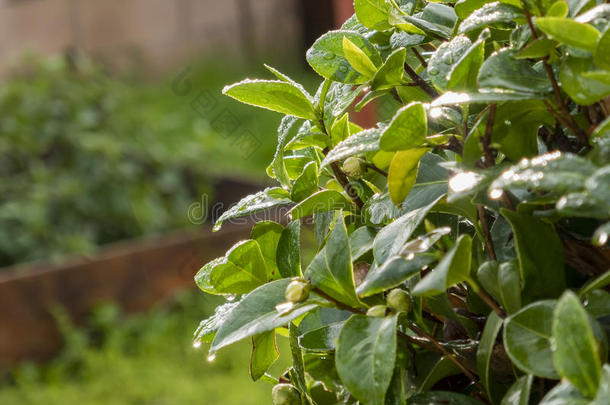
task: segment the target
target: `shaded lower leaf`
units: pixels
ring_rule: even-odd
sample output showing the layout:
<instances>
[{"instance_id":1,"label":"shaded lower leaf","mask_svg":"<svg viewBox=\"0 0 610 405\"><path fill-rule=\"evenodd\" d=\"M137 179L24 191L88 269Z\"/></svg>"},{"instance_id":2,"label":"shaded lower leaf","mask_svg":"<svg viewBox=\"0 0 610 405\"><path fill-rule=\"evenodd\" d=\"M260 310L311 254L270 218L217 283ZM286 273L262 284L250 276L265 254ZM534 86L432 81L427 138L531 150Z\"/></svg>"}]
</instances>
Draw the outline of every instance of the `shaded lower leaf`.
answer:
<instances>
[{"instance_id":1,"label":"shaded lower leaf","mask_svg":"<svg viewBox=\"0 0 610 405\"><path fill-rule=\"evenodd\" d=\"M252 347L250 363L250 376L255 381L261 378L279 357L279 352L276 345L275 335L275 331L269 331L252 337Z\"/></svg>"},{"instance_id":2,"label":"shaded lower leaf","mask_svg":"<svg viewBox=\"0 0 610 405\"><path fill-rule=\"evenodd\" d=\"M399 285L414 275L419 274L422 268L436 260L436 256L429 254L419 254L411 259L407 259L400 256L391 257L382 264L371 268L363 282L358 286L357 291L358 295L362 297L370 296L384 291L388 289Z\"/></svg>"},{"instance_id":3,"label":"shaded lower leaf","mask_svg":"<svg viewBox=\"0 0 610 405\"><path fill-rule=\"evenodd\" d=\"M511 386L504 396L499 405L529 405L530 393L532 384L534 377L530 374L521 377Z\"/></svg>"},{"instance_id":4,"label":"shaded lower leaf","mask_svg":"<svg viewBox=\"0 0 610 405\"><path fill-rule=\"evenodd\" d=\"M482 333L477 352L477 366L478 374L482 384L485 386L489 398L494 398L494 393L492 392L490 376L490 365L491 359L496 342L497 336L503 324L503 319L499 317L493 310L489 315Z\"/></svg>"},{"instance_id":5,"label":"shaded lower leaf","mask_svg":"<svg viewBox=\"0 0 610 405\"><path fill-rule=\"evenodd\" d=\"M277 247L276 260L280 275L285 278L301 276L300 240L300 233L301 225L300 220L295 220L291 222L283 229L279 239Z\"/></svg>"},{"instance_id":6,"label":"shaded lower leaf","mask_svg":"<svg viewBox=\"0 0 610 405\"><path fill-rule=\"evenodd\" d=\"M409 405L482 405L482 402L463 394L451 392L437 391L432 391L425 393L419 394L409 398Z\"/></svg>"}]
</instances>

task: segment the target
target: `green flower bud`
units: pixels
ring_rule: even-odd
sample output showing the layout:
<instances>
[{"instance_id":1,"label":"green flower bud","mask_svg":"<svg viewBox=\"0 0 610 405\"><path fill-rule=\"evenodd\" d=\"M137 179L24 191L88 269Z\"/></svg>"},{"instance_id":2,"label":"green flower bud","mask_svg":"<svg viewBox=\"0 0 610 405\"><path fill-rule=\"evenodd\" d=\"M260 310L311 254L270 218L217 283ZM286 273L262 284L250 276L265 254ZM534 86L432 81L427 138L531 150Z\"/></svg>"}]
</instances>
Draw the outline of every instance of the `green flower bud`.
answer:
<instances>
[{"instance_id":1,"label":"green flower bud","mask_svg":"<svg viewBox=\"0 0 610 405\"><path fill-rule=\"evenodd\" d=\"M409 312L411 308L411 298L410 294L406 291L398 288L392 290L387 294L386 301L387 304L390 309L395 312Z\"/></svg>"},{"instance_id":2,"label":"green flower bud","mask_svg":"<svg viewBox=\"0 0 610 405\"><path fill-rule=\"evenodd\" d=\"M376 305L370 308L369 308L367 312L367 316L376 317L382 317L386 316L387 310L388 308L384 305Z\"/></svg>"},{"instance_id":3,"label":"green flower bud","mask_svg":"<svg viewBox=\"0 0 610 405\"><path fill-rule=\"evenodd\" d=\"M301 403L300 396L297 390L290 384L278 384L273 387L272 393L273 405L300 405Z\"/></svg>"},{"instance_id":4,"label":"green flower bud","mask_svg":"<svg viewBox=\"0 0 610 405\"><path fill-rule=\"evenodd\" d=\"M363 160L359 158L354 157L350 157L344 161L343 166L344 171L347 176L353 179L360 179L364 175L366 171L366 167Z\"/></svg>"},{"instance_id":5,"label":"green flower bud","mask_svg":"<svg viewBox=\"0 0 610 405\"><path fill-rule=\"evenodd\" d=\"M302 279L293 279L288 285L286 289L285 296L287 301L295 303L300 302L306 300L309 296L310 291L311 287L309 283Z\"/></svg>"}]
</instances>

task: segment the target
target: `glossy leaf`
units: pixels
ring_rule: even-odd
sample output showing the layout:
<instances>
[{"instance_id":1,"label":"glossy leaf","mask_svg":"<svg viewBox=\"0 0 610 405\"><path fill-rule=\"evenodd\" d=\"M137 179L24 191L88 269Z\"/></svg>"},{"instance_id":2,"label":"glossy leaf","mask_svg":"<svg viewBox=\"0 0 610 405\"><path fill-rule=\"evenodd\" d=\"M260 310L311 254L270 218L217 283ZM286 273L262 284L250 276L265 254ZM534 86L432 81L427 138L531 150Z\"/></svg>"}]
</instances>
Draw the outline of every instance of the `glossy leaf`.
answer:
<instances>
[{"instance_id":1,"label":"glossy leaf","mask_svg":"<svg viewBox=\"0 0 610 405\"><path fill-rule=\"evenodd\" d=\"M285 116L282 120L278 128L278 144L272 161L267 168L267 172L271 177L275 177L279 181L282 186L286 187L290 186L290 179L285 166L284 157L284 149L290 140L291 130L297 121L297 118L292 116Z\"/></svg>"},{"instance_id":2,"label":"glossy leaf","mask_svg":"<svg viewBox=\"0 0 610 405\"><path fill-rule=\"evenodd\" d=\"M277 264L280 275L284 278L296 277L301 275L300 241L300 234L301 224L299 220L295 220L291 222L283 229L278 242L276 257Z\"/></svg>"},{"instance_id":3,"label":"glossy leaf","mask_svg":"<svg viewBox=\"0 0 610 405\"><path fill-rule=\"evenodd\" d=\"M282 81L250 80L246 80L224 88L222 93L242 102L285 114L307 119L316 119L316 114L310 96L304 94L302 90L293 84Z\"/></svg>"},{"instance_id":4,"label":"glossy leaf","mask_svg":"<svg viewBox=\"0 0 610 405\"><path fill-rule=\"evenodd\" d=\"M388 173L388 186L390 198L395 205L400 205L410 192L415 183L421 158L430 150L424 147L396 152L391 162Z\"/></svg>"},{"instance_id":5,"label":"glossy leaf","mask_svg":"<svg viewBox=\"0 0 610 405\"><path fill-rule=\"evenodd\" d=\"M462 282L470 279L471 252L472 246L472 238L468 235L461 235L457 240L455 244L443 257L437 266L418 283L412 291L413 295L418 296L434 296L442 293L450 287Z\"/></svg>"},{"instance_id":6,"label":"glossy leaf","mask_svg":"<svg viewBox=\"0 0 610 405\"><path fill-rule=\"evenodd\" d=\"M562 89L577 103L583 105L590 105L606 97L610 92L610 85L604 83L594 79L588 78L583 75L586 72L594 70L594 65L590 58L585 58L568 57L564 61L560 68L559 77L562 84Z\"/></svg>"},{"instance_id":7,"label":"glossy leaf","mask_svg":"<svg viewBox=\"0 0 610 405\"><path fill-rule=\"evenodd\" d=\"M390 28L388 21L388 14L389 12L387 2L384 0L354 0L354 7L356 15L361 23L368 28L376 30L384 30Z\"/></svg>"},{"instance_id":8,"label":"glossy leaf","mask_svg":"<svg viewBox=\"0 0 610 405\"><path fill-rule=\"evenodd\" d=\"M279 352L276 345L275 336L275 331L269 331L253 336L252 339L252 347L250 363L250 376L255 381L259 380L275 362L279 357Z\"/></svg>"},{"instance_id":9,"label":"glossy leaf","mask_svg":"<svg viewBox=\"0 0 610 405\"><path fill-rule=\"evenodd\" d=\"M485 60L479 72L478 79L479 87L487 89L502 89L520 92L541 93L545 93L549 92L551 88L550 82L544 71L535 69L529 61L520 59L516 59L516 51L511 49L504 49L493 54Z\"/></svg>"},{"instance_id":10,"label":"glossy leaf","mask_svg":"<svg viewBox=\"0 0 610 405\"><path fill-rule=\"evenodd\" d=\"M354 306L359 306L359 301L356 295L353 274L352 259L351 261L349 239L342 215L339 215L335 221L332 229L325 246L321 249L312 261L305 272L305 277L311 281L312 285L316 287L340 301L346 304Z\"/></svg>"},{"instance_id":11,"label":"glossy leaf","mask_svg":"<svg viewBox=\"0 0 610 405\"><path fill-rule=\"evenodd\" d=\"M318 170L315 162L309 162L304 168L302 173L295 181L291 190L291 200L297 202L304 200L312 194L318 191Z\"/></svg>"},{"instance_id":12,"label":"glossy leaf","mask_svg":"<svg viewBox=\"0 0 610 405\"><path fill-rule=\"evenodd\" d=\"M469 47L453 65L447 76L447 88L453 90L476 90L478 73L483 63L484 59L485 43L486 39L489 35L489 31L485 31L478 40Z\"/></svg>"},{"instance_id":13,"label":"glossy leaf","mask_svg":"<svg viewBox=\"0 0 610 405\"><path fill-rule=\"evenodd\" d=\"M382 150L391 151L411 149L420 146L425 140L427 133L427 120L424 108L421 103L411 103L397 111L390 123L382 132L379 142L379 146Z\"/></svg>"},{"instance_id":14,"label":"glossy leaf","mask_svg":"<svg viewBox=\"0 0 610 405\"><path fill-rule=\"evenodd\" d=\"M350 202L340 192L333 190L322 190L313 194L292 208L289 213L293 219L297 219L316 213L334 210L345 209L350 209Z\"/></svg>"},{"instance_id":15,"label":"glossy leaf","mask_svg":"<svg viewBox=\"0 0 610 405\"><path fill-rule=\"evenodd\" d=\"M360 73L367 78L371 78L375 75L377 68L366 54L356 45L344 36L342 44L343 44L343 52L345 57L350 64L356 71Z\"/></svg>"},{"instance_id":16,"label":"glossy leaf","mask_svg":"<svg viewBox=\"0 0 610 405\"><path fill-rule=\"evenodd\" d=\"M368 129L355 134L341 142L330 151L322 162L321 167L323 168L336 161L340 161L352 156L358 156L368 152L379 150L379 145L380 131L377 129Z\"/></svg>"},{"instance_id":17,"label":"glossy leaf","mask_svg":"<svg viewBox=\"0 0 610 405\"><path fill-rule=\"evenodd\" d=\"M372 405L384 405L385 394L389 386L394 369L396 350L397 337L396 333L397 317L371 317L355 315L347 321L342 330L337 343L336 363L337 370L342 381L350 392L361 402Z\"/></svg>"},{"instance_id":18,"label":"glossy leaf","mask_svg":"<svg viewBox=\"0 0 610 405\"><path fill-rule=\"evenodd\" d=\"M529 405L529 403L531 388L534 377L530 374L521 377L510 387L501 401L499 405Z\"/></svg>"},{"instance_id":19,"label":"glossy leaf","mask_svg":"<svg viewBox=\"0 0 610 405\"><path fill-rule=\"evenodd\" d=\"M600 35L599 31L591 25L579 23L569 18L551 17L538 17L535 21L537 27L548 35L550 38L574 47L585 50L590 52L594 52Z\"/></svg>"},{"instance_id":20,"label":"glossy leaf","mask_svg":"<svg viewBox=\"0 0 610 405\"><path fill-rule=\"evenodd\" d=\"M504 325L503 336L506 351L510 358L517 367L523 371L538 376L557 380L558 375L553 364L551 346L553 313L555 306L555 301L549 300L544 300L536 302L525 307L518 312L506 318Z\"/></svg>"},{"instance_id":21,"label":"glossy leaf","mask_svg":"<svg viewBox=\"0 0 610 405\"><path fill-rule=\"evenodd\" d=\"M214 315L206 319L201 321L194 334L193 342L196 347L203 343L211 343L214 338L217 331L224 322L232 310L237 306L238 302L228 302L218 306L215 309Z\"/></svg>"},{"instance_id":22,"label":"glossy leaf","mask_svg":"<svg viewBox=\"0 0 610 405\"><path fill-rule=\"evenodd\" d=\"M375 90L386 89L403 83L403 78L404 66L406 58L406 49L400 48L390 54L384 63L375 74L372 83L372 88Z\"/></svg>"},{"instance_id":23,"label":"glossy leaf","mask_svg":"<svg viewBox=\"0 0 610 405\"><path fill-rule=\"evenodd\" d=\"M290 279L281 279L261 286L243 298L227 317L217 332L210 349L211 354L222 348L245 338L269 331L286 324L291 321L314 309L317 305L313 303L303 302L294 306L291 311L279 313L275 306L285 301L285 291Z\"/></svg>"},{"instance_id":24,"label":"glossy leaf","mask_svg":"<svg viewBox=\"0 0 610 405\"><path fill-rule=\"evenodd\" d=\"M280 237L284 227L276 222L270 221L263 221L257 223L253 228L251 234L251 238L257 241L264 259L268 275L273 279L280 279L276 259L276 254Z\"/></svg>"},{"instance_id":25,"label":"glossy leaf","mask_svg":"<svg viewBox=\"0 0 610 405\"><path fill-rule=\"evenodd\" d=\"M459 33L467 33L474 30L486 27L495 28L508 28L514 25L516 20L523 18L523 14L519 8L506 4L498 2L494 2L483 5L483 7L477 9L462 22L459 27Z\"/></svg>"},{"instance_id":26,"label":"glossy leaf","mask_svg":"<svg viewBox=\"0 0 610 405\"><path fill-rule=\"evenodd\" d=\"M487 262L481 265L477 272L477 276L480 283L490 295L492 295L503 307L507 313L511 314L517 311L521 308L521 283L518 265L515 261L511 261L500 264L493 262Z\"/></svg>"},{"instance_id":27,"label":"glossy leaf","mask_svg":"<svg viewBox=\"0 0 610 405\"><path fill-rule=\"evenodd\" d=\"M435 86L443 90L448 89L448 76L454 65L468 50L472 44L468 37L461 35L453 38L451 41L441 44L435 52L430 58L428 63L427 72L430 79Z\"/></svg>"},{"instance_id":28,"label":"glossy leaf","mask_svg":"<svg viewBox=\"0 0 610 405\"><path fill-rule=\"evenodd\" d=\"M487 391L490 398L493 398L493 393L491 388L490 371L490 367L491 359L493 354L497 336L503 324L503 319L498 316L495 312L491 312L488 317L480 340L477 352L477 366L478 374Z\"/></svg>"},{"instance_id":29,"label":"glossy leaf","mask_svg":"<svg viewBox=\"0 0 610 405\"><path fill-rule=\"evenodd\" d=\"M299 346L305 350L315 352L327 352L334 351L336 347L336 342L343 327L345 322L341 321L336 323L322 326L319 328L308 331L299 337Z\"/></svg>"},{"instance_id":30,"label":"glossy leaf","mask_svg":"<svg viewBox=\"0 0 610 405\"><path fill-rule=\"evenodd\" d=\"M594 397L597 392L601 375L601 368L599 348L589 321L589 316L574 293L568 291L561 296L554 311L552 327L553 335L553 343L552 347L554 364L560 376L568 380L586 396Z\"/></svg>"},{"instance_id":31,"label":"glossy leaf","mask_svg":"<svg viewBox=\"0 0 610 405\"><path fill-rule=\"evenodd\" d=\"M388 259L381 265L376 265L370 269L362 283L358 286L357 291L358 295L362 297L367 297L384 291L399 285L408 279L420 273L423 268L436 260L436 256L429 254L419 254L409 260L400 256L395 256Z\"/></svg>"},{"instance_id":32,"label":"glossy leaf","mask_svg":"<svg viewBox=\"0 0 610 405\"><path fill-rule=\"evenodd\" d=\"M374 229L366 226L364 226L357 229L350 235L349 242L350 243L352 260L354 261L358 259L367 253L372 250L374 238L375 238L376 232Z\"/></svg>"}]
</instances>

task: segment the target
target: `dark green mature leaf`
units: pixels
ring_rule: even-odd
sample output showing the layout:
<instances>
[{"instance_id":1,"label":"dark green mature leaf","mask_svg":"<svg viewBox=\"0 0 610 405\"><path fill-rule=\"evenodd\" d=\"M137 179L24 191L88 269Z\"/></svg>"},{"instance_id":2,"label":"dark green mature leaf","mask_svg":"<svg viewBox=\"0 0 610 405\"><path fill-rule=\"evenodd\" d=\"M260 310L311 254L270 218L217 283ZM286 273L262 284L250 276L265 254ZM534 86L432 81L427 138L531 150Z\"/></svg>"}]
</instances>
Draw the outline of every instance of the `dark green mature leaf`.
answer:
<instances>
[{"instance_id":1,"label":"dark green mature leaf","mask_svg":"<svg viewBox=\"0 0 610 405\"><path fill-rule=\"evenodd\" d=\"M490 89L488 90L501 89L510 90L525 93L548 93L551 89L551 85L544 71L534 68L528 60L516 59L517 50L505 48L487 58L481 67L478 77L478 81L480 88Z\"/></svg>"},{"instance_id":2,"label":"dark green mature leaf","mask_svg":"<svg viewBox=\"0 0 610 405\"><path fill-rule=\"evenodd\" d=\"M210 349L211 354L222 348L245 338L269 331L286 324L292 320L297 318L317 307L314 302L305 302L294 305L291 311L279 313L275 306L285 301L285 290L291 279L281 279L264 285L256 289L243 298L225 319L217 332Z\"/></svg>"},{"instance_id":3,"label":"dark green mature leaf","mask_svg":"<svg viewBox=\"0 0 610 405\"><path fill-rule=\"evenodd\" d=\"M406 214L398 218L392 223L382 229L377 235L374 242L373 248L376 264L383 264L388 257L398 254L404 245L409 239L431 209L438 201L440 197L425 206L411 211Z\"/></svg>"},{"instance_id":4,"label":"dark green mature leaf","mask_svg":"<svg viewBox=\"0 0 610 405\"><path fill-rule=\"evenodd\" d=\"M346 321L340 321L311 330L299 336L299 346L307 351L318 352L327 352L334 351L336 347L336 342L343 327Z\"/></svg>"},{"instance_id":5,"label":"dark green mature leaf","mask_svg":"<svg viewBox=\"0 0 610 405\"><path fill-rule=\"evenodd\" d=\"M256 335L252 337L252 347L250 363L250 376L255 381L259 380L275 362L279 357L279 352L276 345L275 335L275 331L272 330Z\"/></svg>"},{"instance_id":6,"label":"dark green mature leaf","mask_svg":"<svg viewBox=\"0 0 610 405\"><path fill-rule=\"evenodd\" d=\"M594 63L601 69L610 70L610 30L606 30L600 37L594 52Z\"/></svg>"},{"instance_id":7,"label":"dark green mature leaf","mask_svg":"<svg viewBox=\"0 0 610 405\"><path fill-rule=\"evenodd\" d=\"M219 230L225 221L235 218L247 216L260 211L279 206L289 204L292 202L285 191L279 188L268 188L262 191L244 198L224 212L217 220L214 226L214 231ZM286 194L285 197L281 195Z\"/></svg>"},{"instance_id":8,"label":"dark green mature leaf","mask_svg":"<svg viewBox=\"0 0 610 405\"><path fill-rule=\"evenodd\" d=\"M224 322L232 310L237 306L238 302L228 302L216 307L214 315L206 319L201 321L194 334L193 341L194 346L199 346L203 343L209 343L213 340L218 329Z\"/></svg>"},{"instance_id":9,"label":"dark green mature leaf","mask_svg":"<svg viewBox=\"0 0 610 405\"><path fill-rule=\"evenodd\" d=\"M356 15L361 23L368 28L376 30L385 30L390 28L388 21L388 15L389 11L388 4L385 0L354 0L354 7Z\"/></svg>"},{"instance_id":10,"label":"dark green mature leaf","mask_svg":"<svg viewBox=\"0 0 610 405\"><path fill-rule=\"evenodd\" d=\"M300 233L301 225L300 220L294 220L287 225L283 230L280 236L277 247L276 260L280 275L284 278L296 277L301 275L300 241Z\"/></svg>"},{"instance_id":11,"label":"dark green mature leaf","mask_svg":"<svg viewBox=\"0 0 610 405\"><path fill-rule=\"evenodd\" d=\"M447 88L454 90L476 90L478 73L484 61L485 42L489 35L489 30L485 30L480 36L478 40L469 47L467 51L462 54L458 61L454 63L447 75Z\"/></svg>"},{"instance_id":12,"label":"dark green mature leaf","mask_svg":"<svg viewBox=\"0 0 610 405\"><path fill-rule=\"evenodd\" d=\"M267 168L267 172L270 177L275 177L283 187L290 187L290 179L285 166L284 157L284 149L290 140L289 138L291 130L298 119L292 116L285 116L282 120L278 128L278 144L272 161Z\"/></svg>"},{"instance_id":13,"label":"dark green mature leaf","mask_svg":"<svg viewBox=\"0 0 610 405\"><path fill-rule=\"evenodd\" d=\"M525 296L531 298L557 298L565 289L565 278L563 245L553 226L531 216L501 209L501 213L508 221L513 229L516 248Z\"/></svg>"},{"instance_id":14,"label":"dark green mature leaf","mask_svg":"<svg viewBox=\"0 0 610 405\"><path fill-rule=\"evenodd\" d=\"M494 397L491 387L490 374L490 364L496 342L497 336L503 324L503 319L499 317L493 310L489 315L482 333L477 352L477 367L479 378L486 389L490 399Z\"/></svg>"},{"instance_id":15,"label":"dark green mature leaf","mask_svg":"<svg viewBox=\"0 0 610 405\"><path fill-rule=\"evenodd\" d=\"M610 269L604 273L596 278L592 280L583 286L578 293L579 298L583 298L585 296L590 292L595 289L600 289L605 287L610 284Z\"/></svg>"},{"instance_id":16,"label":"dark green mature leaf","mask_svg":"<svg viewBox=\"0 0 610 405\"><path fill-rule=\"evenodd\" d=\"M431 149L425 148L415 148L396 152L391 162L388 173L388 188L390 197L393 203L397 205L401 204L410 192L415 183L421 158Z\"/></svg>"},{"instance_id":17,"label":"dark green mature leaf","mask_svg":"<svg viewBox=\"0 0 610 405\"><path fill-rule=\"evenodd\" d=\"M222 93L244 103L260 107L285 114L307 119L316 120L316 114L311 96L303 93L302 89L293 84L282 81L250 80L248 79L224 88Z\"/></svg>"},{"instance_id":18,"label":"dark green mature leaf","mask_svg":"<svg viewBox=\"0 0 610 405\"><path fill-rule=\"evenodd\" d=\"M584 73L595 70L595 66L590 58L585 58L567 57L564 61L560 68L559 79L562 85L562 89L577 103L583 105L590 105L606 97L610 92L610 85L591 78L587 78Z\"/></svg>"},{"instance_id":19,"label":"dark green mature leaf","mask_svg":"<svg viewBox=\"0 0 610 405\"><path fill-rule=\"evenodd\" d=\"M577 388L567 381L559 383L548 392L538 405L591 405L591 401L580 393Z\"/></svg>"},{"instance_id":20,"label":"dark green mature leaf","mask_svg":"<svg viewBox=\"0 0 610 405\"><path fill-rule=\"evenodd\" d=\"M321 169L336 161L340 161L352 156L358 156L368 152L379 150L380 129L374 128L356 133L338 144L328 153L321 165Z\"/></svg>"},{"instance_id":21,"label":"dark green mature leaf","mask_svg":"<svg viewBox=\"0 0 610 405\"><path fill-rule=\"evenodd\" d=\"M443 257L437 266L418 283L412 291L413 295L418 296L432 296L440 294L446 291L451 286L470 279L471 252L472 246L472 238L468 235L461 235L458 239L455 244Z\"/></svg>"},{"instance_id":22,"label":"dark green mature leaf","mask_svg":"<svg viewBox=\"0 0 610 405\"><path fill-rule=\"evenodd\" d=\"M538 17L535 21L537 27L544 32L551 38L576 48L582 49L594 53L600 33L597 29L590 25L577 22L569 18L551 17Z\"/></svg>"},{"instance_id":23,"label":"dark green mature leaf","mask_svg":"<svg viewBox=\"0 0 610 405\"><path fill-rule=\"evenodd\" d=\"M500 264L493 262L487 262L482 264L477 271L477 276L479 281L486 291L490 294L503 306L507 313L511 314L517 311L521 308L521 283L518 265L515 261L511 261Z\"/></svg>"},{"instance_id":24,"label":"dark green mature leaf","mask_svg":"<svg viewBox=\"0 0 610 405\"><path fill-rule=\"evenodd\" d=\"M307 60L313 69L322 76L328 79L344 83L357 84L366 82L367 78L353 68L345 57L343 49L343 37L347 38L366 54L369 59L377 66L381 65L381 58L376 48L365 37L355 31L338 30L326 33L317 40L307 52Z\"/></svg>"},{"instance_id":25,"label":"dark green mature leaf","mask_svg":"<svg viewBox=\"0 0 610 405\"><path fill-rule=\"evenodd\" d=\"M589 321L589 316L574 293L567 291L559 300L554 311L552 327L553 335L553 360L557 371L561 377L567 379L585 395L591 397L596 396L601 376L601 368L599 348Z\"/></svg>"},{"instance_id":26,"label":"dark green mature leaf","mask_svg":"<svg viewBox=\"0 0 610 405\"><path fill-rule=\"evenodd\" d=\"M532 383L535 376L528 374L519 378L508 390L499 405L529 405L529 401Z\"/></svg>"},{"instance_id":27,"label":"dark green mature leaf","mask_svg":"<svg viewBox=\"0 0 610 405\"><path fill-rule=\"evenodd\" d=\"M382 150L389 151L404 150L418 147L424 143L427 133L427 119L425 110L421 103L411 103L397 111L390 123L382 132L379 142L379 146Z\"/></svg>"},{"instance_id":28,"label":"dark green mature leaf","mask_svg":"<svg viewBox=\"0 0 610 405\"><path fill-rule=\"evenodd\" d=\"M292 366L289 372L290 376L290 380L295 387L301 392L301 403L311 403L311 398L310 398L305 379L305 371L303 353L298 344L298 329L291 321L289 324L289 338L292 360Z\"/></svg>"},{"instance_id":29,"label":"dark green mature leaf","mask_svg":"<svg viewBox=\"0 0 610 405\"><path fill-rule=\"evenodd\" d=\"M429 254L416 254L412 259L407 259L400 256L395 256L388 259L381 265L374 265L369 271L363 282L358 286L357 291L358 295L362 297L366 297L374 295L399 285L408 279L420 273L423 268L437 259L435 255Z\"/></svg>"},{"instance_id":30,"label":"dark green mature leaf","mask_svg":"<svg viewBox=\"0 0 610 405\"><path fill-rule=\"evenodd\" d=\"M292 208L289 213L293 219L297 219L320 212L343 209L349 209L351 205L349 201L340 192L333 190L323 190L313 194Z\"/></svg>"},{"instance_id":31,"label":"dark green mature leaf","mask_svg":"<svg viewBox=\"0 0 610 405\"><path fill-rule=\"evenodd\" d=\"M461 370L457 366L449 357L443 356L434 365L430 371L426 373L425 377L421 383L418 388L418 392L425 392L430 390L436 383L445 378L451 376L460 374Z\"/></svg>"},{"instance_id":32,"label":"dark green mature leaf","mask_svg":"<svg viewBox=\"0 0 610 405\"><path fill-rule=\"evenodd\" d=\"M422 393L409 398L408 405L482 405L483 403L463 394L453 392L435 391L431 391L426 393Z\"/></svg>"},{"instance_id":33,"label":"dark green mature leaf","mask_svg":"<svg viewBox=\"0 0 610 405\"><path fill-rule=\"evenodd\" d=\"M385 395L390 383L394 369L396 353L396 336L397 316L385 317L371 317L355 315L346 322L341 332L337 343L336 362L337 370L342 381L350 392L361 402L372 405L384 405Z\"/></svg>"},{"instance_id":34,"label":"dark green mature leaf","mask_svg":"<svg viewBox=\"0 0 610 405\"><path fill-rule=\"evenodd\" d=\"M371 250L373 246L373 242L377 232L372 228L364 226L355 230L350 236L349 243L350 243L351 251L352 261L355 261Z\"/></svg>"},{"instance_id":35,"label":"dark green mature leaf","mask_svg":"<svg viewBox=\"0 0 610 405\"><path fill-rule=\"evenodd\" d=\"M314 193L318 191L318 173L317 164L314 162L309 162L304 168L302 173L295 181L291 190L291 199L296 202L299 202L305 199Z\"/></svg>"},{"instance_id":36,"label":"dark green mature leaf","mask_svg":"<svg viewBox=\"0 0 610 405\"><path fill-rule=\"evenodd\" d=\"M504 325L503 336L506 351L510 358L517 367L523 371L538 376L557 380L558 376L553 363L551 348L553 311L557 302L553 300L542 300L531 304L525 307L518 312L506 318Z\"/></svg>"},{"instance_id":37,"label":"dark green mature leaf","mask_svg":"<svg viewBox=\"0 0 610 405\"><path fill-rule=\"evenodd\" d=\"M254 240L249 240L240 242L232 247L223 258L216 259L208 263L198 271L195 277L195 281L199 288L208 293L213 294L244 294L265 283L273 278L272 273L273 269L268 269L266 265L258 242Z\"/></svg>"},{"instance_id":38,"label":"dark green mature leaf","mask_svg":"<svg viewBox=\"0 0 610 405\"><path fill-rule=\"evenodd\" d=\"M495 28L509 28L513 26L517 20L523 20L523 14L520 9L511 5L498 2L494 2L486 4L482 7L477 9L462 22L459 27L459 33L467 33L474 30L486 27Z\"/></svg>"},{"instance_id":39,"label":"dark green mature leaf","mask_svg":"<svg viewBox=\"0 0 610 405\"><path fill-rule=\"evenodd\" d=\"M351 258L349 240L346 227L343 219L343 215L338 215L325 246L318 253L312 261L305 272L305 277L311 281L312 285L316 287L340 301L346 304L354 306L359 306L359 301L355 291L352 262Z\"/></svg>"},{"instance_id":40,"label":"dark green mature leaf","mask_svg":"<svg viewBox=\"0 0 610 405\"><path fill-rule=\"evenodd\" d=\"M454 65L468 50L471 47L472 43L468 37L462 35L454 37L450 42L445 42L439 46L435 53L431 56L428 63L427 72L430 79L435 86L443 90L448 89L448 76Z\"/></svg>"}]
</instances>

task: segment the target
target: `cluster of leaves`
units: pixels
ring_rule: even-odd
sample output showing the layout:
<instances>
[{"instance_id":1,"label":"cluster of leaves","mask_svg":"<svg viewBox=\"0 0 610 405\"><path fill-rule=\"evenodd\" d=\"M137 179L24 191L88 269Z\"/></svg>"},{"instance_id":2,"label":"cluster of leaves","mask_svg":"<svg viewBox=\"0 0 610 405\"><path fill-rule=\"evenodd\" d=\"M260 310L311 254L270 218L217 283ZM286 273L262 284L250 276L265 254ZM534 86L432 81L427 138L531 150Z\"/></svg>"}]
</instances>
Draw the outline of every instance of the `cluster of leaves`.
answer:
<instances>
[{"instance_id":1,"label":"cluster of leaves","mask_svg":"<svg viewBox=\"0 0 610 405\"><path fill-rule=\"evenodd\" d=\"M254 226L251 239L237 244L225 256L205 265L196 276L196 284L206 292L231 298L196 330L195 343L211 342L210 353L243 339L252 339L251 376L275 382L274 401L279 404L565 404L606 404L610 395L610 370L607 341L610 330L610 257L607 245L610 228L610 6L591 0L517 0L487 1L355 0L355 14L339 30L326 33L307 52L308 63L324 80L314 95L274 68L268 68L277 80L246 80L225 88L224 93L243 102L286 114L279 127L277 152L267 171L280 185L244 199L220 218L219 222L272 207L290 206L288 225L262 221ZM377 99L395 106L392 118L365 130L351 122L349 112ZM275 334L289 336L294 365L278 378L265 373L276 358ZM301 263L300 228L311 215L319 251L310 263Z\"/></svg>"},{"instance_id":2,"label":"cluster of leaves","mask_svg":"<svg viewBox=\"0 0 610 405\"><path fill-rule=\"evenodd\" d=\"M137 87L124 81L110 78L97 66L84 59L73 69L62 59L53 58L45 61L29 61L28 68L7 80L0 90L0 134L0 266L66 254L88 252L98 245L118 240L189 225L186 213L189 205L209 190L209 178L206 167L199 164L204 145L194 131L180 131L181 142L175 142L177 126L174 122L169 129L159 118L168 118L149 104Z\"/></svg>"}]
</instances>

